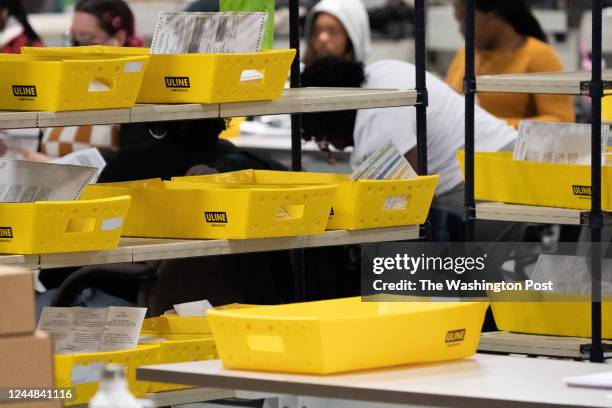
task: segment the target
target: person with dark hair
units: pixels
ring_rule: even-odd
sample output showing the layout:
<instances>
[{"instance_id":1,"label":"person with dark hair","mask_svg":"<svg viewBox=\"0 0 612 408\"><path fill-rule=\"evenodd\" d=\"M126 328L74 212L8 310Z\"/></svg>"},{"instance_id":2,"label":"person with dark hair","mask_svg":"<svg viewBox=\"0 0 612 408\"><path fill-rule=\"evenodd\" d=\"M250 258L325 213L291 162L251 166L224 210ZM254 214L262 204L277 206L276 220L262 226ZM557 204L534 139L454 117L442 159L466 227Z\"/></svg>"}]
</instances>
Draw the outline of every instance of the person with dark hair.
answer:
<instances>
[{"instance_id":1,"label":"person with dark hair","mask_svg":"<svg viewBox=\"0 0 612 408\"><path fill-rule=\"evenodd\" d=\"M39 37L33 29L28 21L26 13L19 0L0 0L0 53L20 53L23 46L42 46L42 42Z\"/></svg>"},{"instance_id":2,"label":"person with dark hair","mask_svg":"<svg viewBox=\"0 0 612 408\"><path fill-rule=\"evenodd\" d=\"M524 0L476 0L475 23L476 75L514 74L536 72L545 72L562 71L563 67L553 47L547 44L547 38L540 25ZM570 96L554 95L510 93L478 93L480 105L495 116L505 119L509 124L518 127L520 121L524 119L561 122L575 122L573 102ZM463 81L465 73L465 50L461 49L457 53L447 73L447 81L452 88L461 93L463 89ZM464 0L453 0L455 15L463 34L464 26Z\"/></svg>"},{"instance_id":3,"label":"person with dark hair","mask_svg":"<svg viewBox=\"0 0 612 408\"><path fill-rule=\"evenodd\" d=\"M144 42L142 38L136 34L134 17L132 12L127 3L122 0L81 0L76 5L70 32L73 45L103 45L137 47L142 46Z\"/></svg>"},{"instance_id":4,"label":"person with dark hair","mask_svg":"<svg viewBox=\"0 0 612 408\"><path fill-rule=\"evenodd\" d=\"M258 157L242 151L230 142L218 137L226 128L225 119L203 119L199 120L122 125L119 140L131 140L130 144L122 144L118 152L110 158L99 178L98 182L115 182L159 178L168 180L174 177L189 174L224 172L251 169L263 169L286 170L283 166L264 157Z\"/></svg>"}]
</instances>

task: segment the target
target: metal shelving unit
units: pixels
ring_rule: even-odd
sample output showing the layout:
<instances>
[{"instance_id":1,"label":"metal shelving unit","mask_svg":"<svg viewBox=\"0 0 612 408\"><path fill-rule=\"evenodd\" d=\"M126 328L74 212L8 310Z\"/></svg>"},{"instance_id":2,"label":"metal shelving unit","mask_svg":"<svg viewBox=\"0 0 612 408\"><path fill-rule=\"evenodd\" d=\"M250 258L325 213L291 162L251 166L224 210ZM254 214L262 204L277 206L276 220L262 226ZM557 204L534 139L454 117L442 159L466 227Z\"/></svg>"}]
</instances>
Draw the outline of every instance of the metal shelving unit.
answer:
<instances>
[{"instance_id":1,"label":"metal shelving unit","mask_svg":"<svg viewBox=\"0 0 612 408\"><path fill-rule=\"evenodd\" d=\"M588 358L593 362L604 362L604 349L602 345L601 332L601 246L596 244L601 242L601 231L604 225L604 215L601 208L601 131L601 101L604 90L612 87L612 70L602 72L602 0L592 0L592 74L583 72L502 75L486 76L475 79L474 15L475 9L475 0L466 0L465 5L465 25L466 41L464 90L466 97L466 159L465 163L466 185L465 210L466 224L466 240L473 241L474 235L474 221L479 213L474 198L474 101L476 91L548 93L578 95L589 95L592 100L591 126L592 134L592 201L587 224L591 230L591 245L592 297L592 335ZM562 210L555 212L536 206L526 220L522 206L502 206L498 204L488 204L480 208L480 215L484 214L483 219L526 222L550 222L551 215L560 214ZM563 213L570 225L576 225L576 213L569 210ZM492 210L497 210L496 215L492 216ZM549 214L542 214L541 211L547 210Z\"/></svg>"}]
</instances>

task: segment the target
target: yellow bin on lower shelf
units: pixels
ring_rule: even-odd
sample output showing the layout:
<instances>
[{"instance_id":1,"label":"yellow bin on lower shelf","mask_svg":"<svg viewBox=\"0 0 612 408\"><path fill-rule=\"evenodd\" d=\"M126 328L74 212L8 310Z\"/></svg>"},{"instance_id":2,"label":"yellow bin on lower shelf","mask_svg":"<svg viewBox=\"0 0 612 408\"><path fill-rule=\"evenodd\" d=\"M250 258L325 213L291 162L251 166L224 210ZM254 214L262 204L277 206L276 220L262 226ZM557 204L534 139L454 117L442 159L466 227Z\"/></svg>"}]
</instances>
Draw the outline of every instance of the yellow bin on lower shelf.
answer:
<instances>
[{"instance_id":1,"label":"yellow bin on lower shelf","mask_svg":"<svg viewBox=\"0 0 612 408\"><path fill-rule=\"evenodd\" d=\"M248 187L237 185L197 185L193 183L163 182L159 179L134 182L88 185L82 195L83 198L101 198L127 194L133 198L123 232L124 236L174 238L229 239L261 238L319 234L324 232L330 208L337 186L317 186L295 187L282 186L258 187Z\"/></svg>"},{"instance_id":2,"label":"yellow bin on lower shelf","mask_svg":"<svg viewBox=\"0 0 612 408\"><path fill-rule=\"evenodd\" d=\"M502 292L496 294L490 292L491 306L498 330L520 333L556 336L578 337L591 338L591 306L590 299L586 296L581 297L552 293L533 291L524 294L532 299L534 295L540 298L540 301L505 301L509 299L516 300L521 294L515 291L510 293ZM608 317L612 315L612 297L602 297L602 337L606 339L612 339L612 320Z\"/></svg>"},{"instance_id":3,"label":"yellow bin on lower shelf","mask_svg":"<svg viewBox=\"0 0 612 408\"><path fill-rule=\"evenodd\" d=\"M243 310L209 311L208 315L224 368L316 374L328 374L406 364L443 361L463 358L475 354L488 302L363 302L360 297L334 300L261 307Z\"/></svg>"},{"instance_id":4,"label":"yellow bin on lower shelf","mask_svg":"<svg viewBox=\"0 0 612 408\"><path fill-rule=\"evenodd\" d=\"M63 402L65 406L87 404L98 390L99 373L101 375L101 368L106 364L114 363L126 367L126 377L130 391L138 397L145 396L150 383L136 380L136 368L141 366L157 364L159 345L145 345L129 350L93 353L55 355L55 366L56 388L67 388L74 387L75 398L68 402Z\"/></svg>"},{"instance_id":5,"label":"yellow bin on lower shelf","mask_svg":"<svg viewBox=\"0 0 612 408\"><path fill-rule=\"evenodd\" d=\"M216 359L216 354L215 341L211 334L205 337L177 340L167 340L151 343L159 346L156 364L166 364ZM153 382L149 382L147 389L149 393L177 390L191 387L176 384Z\"/></svg>"},{"instance_id":6,"label":"yellow bin on lower shelf","mask_svg":"<svg viewBox=\"0 0 612 408\"><path fill-rule=\"evenodd\" d=\"M591 209L591 166L533 162L513 160L511 152L482 153L475 153L475 199L482 200L519 204L587 210ZM602 166L602 208L607 211L612 210L612 188L608 188L612 180L612 166ZM464 152L458 152L457 156L463 171L464 168Z\"/></svg>"},{"instance_id":7,"label":"yellow bin on lower shelf","mask_svg":"<svg viewBox=\"0 0 612 408\"><path fill-rule=\"evenodd\" d=\"M29 203L0 203L0 253L24 254L106 250L116 248L119 242L124 221L127 214L130 201L130 196L121 196L89 200L67 201L44 201Z\"/></svg>"},{"instance_id":8,"label":"yellow bin on lower shelf","mask_svg":"<svg viewBox=\"0 0 612 408\"><path fill-rule=\"evenodd\" d=\"M218 103L277 99L281 97L283 89L288 77L291 65L296 53L294 49L280 50L266 50L259 53L235 54L149 54L149 48L114 47L102 46L53 48L24 47L21 52L30 55L73 55L77 54L136 55L148 55L150 59L144 78L144 84L137 99L138 103Z\"/></svg>"},{"instance_id":9,"label":"yellow bin on lower shelf","mask_svg":"<svg viewBox=\"0 0 612 408\"><path fill-rule=\"evenodd\" d=\"M149 56L129 56L105 59L95 58L80 59L55 57L41 58L35 55L0 54L3 75L0 75L0 110L33 110L56 111L119 108L129 108L134 105L139 91Z\"/></svg>"},{"instance_id":10,"label":"yellow bin on lower shelf","mask_svg":"<svg viewBox=\"0 0 612 408\"><path fill-rule=\"evenodd\" d=\"M338 186L338 191L332 204L327 229L339 229L352 230L422 224L426 219L438 181L438 176L427 176L404 180L364 180L352 181L349 175L341 174L252 170L246 170L207 176L177 177L172 180L194 182L247 183L257 184L314 185L334 184Z\"/></svg>"}]
</instances>

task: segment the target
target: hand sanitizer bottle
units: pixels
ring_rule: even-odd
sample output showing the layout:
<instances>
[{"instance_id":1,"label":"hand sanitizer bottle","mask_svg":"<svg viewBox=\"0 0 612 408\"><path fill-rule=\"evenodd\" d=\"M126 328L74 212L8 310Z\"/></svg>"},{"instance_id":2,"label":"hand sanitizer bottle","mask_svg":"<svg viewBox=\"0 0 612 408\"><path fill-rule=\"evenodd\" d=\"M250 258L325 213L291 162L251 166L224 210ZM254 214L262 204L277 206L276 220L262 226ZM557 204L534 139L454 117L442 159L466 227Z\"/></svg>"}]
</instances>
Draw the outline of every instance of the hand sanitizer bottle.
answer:
<instances>
[{"instance_id":1,"label":"hand sanitizer bottle","mask_svg":"<svg viewBox=\"0 0 612 408\"><path fill-rule=\"evenodd\" d=\"M120 365L114 364L110 364L103 369L98 392L94 395L89 404L89 408L142 408L142 404L130 393L124 374L124 369Z\"/></svg>"}]
</instances>

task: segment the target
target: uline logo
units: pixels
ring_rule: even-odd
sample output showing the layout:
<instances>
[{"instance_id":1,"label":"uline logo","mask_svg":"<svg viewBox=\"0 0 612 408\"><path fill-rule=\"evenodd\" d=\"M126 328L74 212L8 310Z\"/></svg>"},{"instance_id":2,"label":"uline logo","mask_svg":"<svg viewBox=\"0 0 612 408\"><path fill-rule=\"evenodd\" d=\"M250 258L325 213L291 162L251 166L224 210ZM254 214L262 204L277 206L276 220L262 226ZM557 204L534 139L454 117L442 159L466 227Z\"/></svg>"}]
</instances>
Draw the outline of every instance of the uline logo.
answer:
<instances>
[{"instance_id":1,"label":"uline logo","mask_svg":"<svg viewBox=\"0 0 612 408\"><path fill-rule=\"evenodd\" d=\"M13 238L13 234L12 229L11 227L0 227L0 238Z\"/></svg>"},{"instance_id":2,"label":"uline logo","mask_svg":"<svg viewBox=\"0 0 612 408\"><path fill-rule=\"evenodd\" d=\"M205 216L206 222L211 223L227 223L227 216L226 212L205 212Z\"/></svg>"},{"instance_id":3,"label":"uline logo","mask_svg":"<svg viewBox=\"0 0 612 408\"><path fill-rule=\"evenodd\" d=\"M462 342L465 338L466 329L461 329L460 330L456 330L450 331L447 332L445 342L448 344L454 344Z\"/></svg>"},{"instance_id":4,"label":"uline logo","mask_svg":"<svg viewBox=\"0 0 612 408\"><path fill-rule=\"evenodd\" d=\"M590 197L591 195L591 186L587 186L573 185L572 187L574 195L579 196L586 196Z\"/></svg>"},{"instance_id":5,"label":"uline logo","mask_svg":"<svg viewBox=\"0 0 612 408\"><path fill-rule=\"evenodd\" d=\"M190 82L189 77L165 77L165 83L167 88L190 88Z\"/></svg>"},{"instance_id":6,"label":"uline logo","mask_svg":"<svg viewBox=\"0 0 612 408\"><path fill-rule=\"evenodd\" d=\"M32 85L14 85L12 86L13 94L16 97L36 97L37 95L36 87Z\"/></svg>"}]
</instances>

